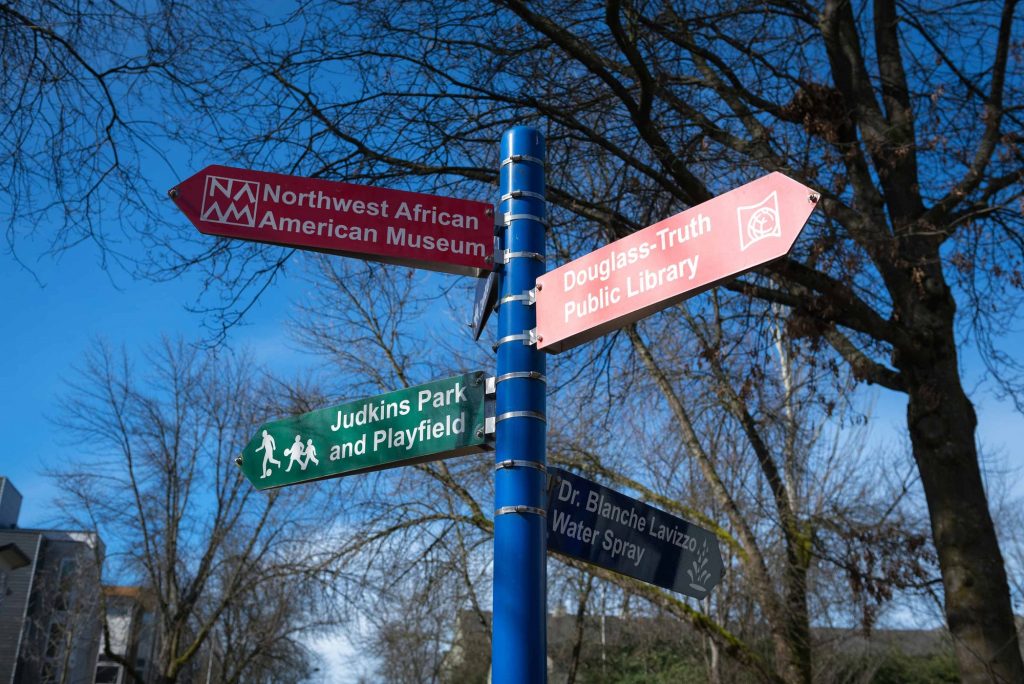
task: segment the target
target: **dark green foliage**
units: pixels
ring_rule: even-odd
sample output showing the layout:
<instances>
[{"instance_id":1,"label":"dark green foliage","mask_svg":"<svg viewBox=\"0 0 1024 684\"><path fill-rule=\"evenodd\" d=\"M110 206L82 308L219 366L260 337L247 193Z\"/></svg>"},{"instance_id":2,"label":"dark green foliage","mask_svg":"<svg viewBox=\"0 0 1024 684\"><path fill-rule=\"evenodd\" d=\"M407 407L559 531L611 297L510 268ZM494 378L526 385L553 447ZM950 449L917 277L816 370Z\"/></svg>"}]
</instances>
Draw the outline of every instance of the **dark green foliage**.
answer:
<instances>
[{"instance_id":1,"label":"dark green foliage","mask_svg":"<svg viewBox=\"0 0 1024 684\"><path fill-rule=\"evenodd\" d=\"M871 680L872 684L924 684L955 683L960 681L955 659L951 650L927 656L908 656L897 653L892 653L886 657Z\"/></svg>"},{"instance_id":2,"label":"dark green foliage","mask_svg":"<svg viewBox=\"0 0 1024 684\"><path fill-rule=\"evenodd\" d=\"M593 649L582 663L577 681L583 684L699 684L707 681L707 672L699 654L686 649L681 649L677 643L659 641L651 643L638 644L606 649L602 660L600 649Z\"/></svg>"}]
</instances>

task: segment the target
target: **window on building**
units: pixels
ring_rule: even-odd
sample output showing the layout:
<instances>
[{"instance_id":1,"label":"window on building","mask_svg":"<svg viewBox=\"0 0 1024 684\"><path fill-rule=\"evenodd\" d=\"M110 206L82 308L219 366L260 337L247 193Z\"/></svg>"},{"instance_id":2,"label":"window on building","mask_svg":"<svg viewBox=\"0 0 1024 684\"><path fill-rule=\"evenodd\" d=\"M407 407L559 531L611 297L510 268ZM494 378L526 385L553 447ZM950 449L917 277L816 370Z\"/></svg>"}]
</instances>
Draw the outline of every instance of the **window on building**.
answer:
<instances>
[{"instance_id":1,"label":"window on building","mask_svg":"<svg viewBox=\"0 0 1024 684\"><path fill-rule=\"evenodd\" d=\"M56 595L54 601L54 609L60 611L68 611L69 597L73 589L73 580L76 567L76 561L72 558L62 558L59 568L56 590Z\"/></svg>"},{"instance_id":2,"label":"window on building","mask_svg":"<svg viewBox=\"0 0 1024 684\"><path fill-rule=\"evenodd\" d=\"M116 664L101 664L97 666L94 682L97 684L116 684L120 683L121 666Z\"/></svg>"},{"instance_id":3,"label":"window on building","mask_svg":"<svg viewBox=\"0 0 1024 684\"><path fill-rule=\"evenodd\" d=\"M45 652L46 659L55 659L62 653L64 640L63 637L63 627L59 620L50 621Z\"/></svg>"}]
</instances>

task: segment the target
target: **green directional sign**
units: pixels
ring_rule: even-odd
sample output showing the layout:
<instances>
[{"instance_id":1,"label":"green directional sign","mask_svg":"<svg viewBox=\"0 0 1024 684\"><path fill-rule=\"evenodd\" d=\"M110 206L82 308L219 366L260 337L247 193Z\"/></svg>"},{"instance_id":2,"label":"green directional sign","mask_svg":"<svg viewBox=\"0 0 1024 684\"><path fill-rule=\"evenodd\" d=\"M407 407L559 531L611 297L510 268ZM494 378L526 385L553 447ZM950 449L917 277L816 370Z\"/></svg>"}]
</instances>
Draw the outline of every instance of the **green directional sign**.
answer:
<instances>
[{"instance_id":1,"label":"green directional sign","mask_svg":"<svg viewBox=\"0 0 1024 684\"><path fill-rule=\"evenodd\" d=\"M264 424L243 450L241 465L244 474L259 490L478 452L487 448L484 432L485 414L485 374L480 370L309 413Z\"/></svg>"}]
</instances>

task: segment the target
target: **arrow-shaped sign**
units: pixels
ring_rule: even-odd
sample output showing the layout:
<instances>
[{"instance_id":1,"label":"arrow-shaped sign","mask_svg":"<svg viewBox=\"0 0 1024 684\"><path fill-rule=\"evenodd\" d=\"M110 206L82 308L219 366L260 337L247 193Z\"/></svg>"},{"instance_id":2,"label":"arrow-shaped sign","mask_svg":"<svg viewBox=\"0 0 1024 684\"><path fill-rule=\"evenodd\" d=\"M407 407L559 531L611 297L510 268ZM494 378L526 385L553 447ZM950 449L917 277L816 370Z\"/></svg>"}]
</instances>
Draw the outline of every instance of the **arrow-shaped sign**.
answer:
<instances>
[{"instance_id":1,"label":"arrow-shaped sign","mask_svg":"<svg viewBox=\"0 0 1024 684\"><path fill-rule=\"evenodd\" d=\"M713 533L690 522L584 478L549 466L550 479L547 514L548 549L646 582L700 599L704 598L721 580L723 565L717 538Z\"/></svg>"},{"instance_id":2,"label":"arrow-shaped sign","mask_svg":"<svg viewBox=\"0 0 1024 684\"><path fill-rule=\"evenodd\" d=\"M201 233L280 245L452 273L483 276L492 269L494 217L491 204L318 179L210 165L168 192L178 207Z\"/></svg>"},{"instance_id":3,"label":"arrow-shaped sign","mask_svg":"<svg viewBox=\"0 0 1024 684\"><path fill-rule=\"evenodd\" d=\"M780 173L772 173L591 252L540 277L537 282L537 322L538 348L551 352L563 351L626 325L788 253L817 203L818 193Z\"/></svg>"},{"instance_id":4,"label":"arrow-shaped sign","mask_svg":"<svg viewBox=\"0 0 1024 684\"><path fill-rule=\"evenodd\" d=\"M389 393L264 424L244 449L240 465L248 480L259 489L264 489L450 457L487 449L485 434L485 373L478 371Z\"/></svg>"}]
</instances>

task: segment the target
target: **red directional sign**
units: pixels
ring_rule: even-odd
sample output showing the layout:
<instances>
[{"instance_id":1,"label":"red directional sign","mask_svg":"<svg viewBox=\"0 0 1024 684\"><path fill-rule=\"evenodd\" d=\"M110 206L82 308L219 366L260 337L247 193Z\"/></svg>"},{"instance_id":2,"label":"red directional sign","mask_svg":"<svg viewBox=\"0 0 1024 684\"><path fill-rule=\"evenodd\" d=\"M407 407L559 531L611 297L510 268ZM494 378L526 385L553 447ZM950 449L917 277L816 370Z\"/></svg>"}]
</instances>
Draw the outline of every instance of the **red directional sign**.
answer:
<instances>
[{"instance_id":1,"label":"red directional sign","mask_svg":"<svg viewBox=\"0 0 1024 684\"><path fill-rule=\"evenodd\" d=\"M172 198L191 222L204 234L243 239L452 273L482 276L493 268L487 257L493 256L493 210L490 204L481 202L213 165L206 168L169 191Z\"/></svg>"},{"instance_id":2,"label":"red directional sign","mask_svg":"<svg viewBox=\"0 0 1024 684\"><path fill-rule=\"evenodd\" d=\"M814 191L780 173L772 173L607 245L540 277L537 282L537 322L538 348L557 353L578 345L651 314L788 253L815 206L818 195Z\"/></svg>"}]
</instances>

